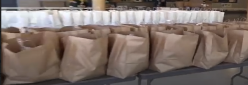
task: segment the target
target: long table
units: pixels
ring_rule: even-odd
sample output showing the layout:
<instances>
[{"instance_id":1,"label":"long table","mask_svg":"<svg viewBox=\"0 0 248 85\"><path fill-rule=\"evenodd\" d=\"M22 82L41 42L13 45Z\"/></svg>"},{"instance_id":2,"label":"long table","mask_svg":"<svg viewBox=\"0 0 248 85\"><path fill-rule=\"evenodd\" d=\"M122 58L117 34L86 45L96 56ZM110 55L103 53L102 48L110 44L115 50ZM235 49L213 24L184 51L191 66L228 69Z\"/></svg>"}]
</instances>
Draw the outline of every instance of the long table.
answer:
<instances>
[{"instance_id":1,"label":"long table","mask_svg":"<svg viewBox=\"0 0 248 85\"><path fill-rule=\"evenodd\" d=\"M24 85L109 85L115 83L125 82L130 81L134 81L136 78L136 76L129 77L125 79L121 79L113 77L108 76L105 76L101 77L93 79L82 81L81 81L74 83L70 83L66 81L64 81L60 79L51 80L42 82L35 83L29 84L21 84Z\"/></svg>"},{"instance_id":2,"label":"long table","mask_svg":"<svg viewBox=\"0 0 248 85\"><path fill-rule=\"evenodd\" d=\"M24 84L27 85L109 85L115 83L125 82L130 81L134 81L136 78L137 76L138 80L138 85L151 85L151 83L154 79L166 77L178 76L183 75L196 73L212 71L219 70L227 69L232 68L240 68L240 72L234 75L231 79L231 85L233 85L234 78L239 77L243 78L248 80L248 77L246 77L242 75L244 66L248 66L248 60L240 64L223 63L216 66L208 70L196 67L192 67L180 69L163 73L156 72L151 70L148 70L141 72L136 76L129 77L125 79L121 79L113 77L107 76L105 76L93 79L82 81L77 82L75 83L71 83L58 79L41 82L30 84ZM145 82L140 82L142 81L147 81Z\"/></svg>"},{"instance_id":3,"label":"long table","mask_svg":"<svg viewBox=\"0 0 248 85\"><path fill-rule=\"evenodd\" d=\"M244 75L240 75L243 73L243 68L244 66L248 66L248 60L246 60L246 61L240 64L223 63L216 66L210 69L208 69L208 70L196 67L192 67L181 69L176 70L163 73L156 72L151 70L147 70L143 72L139 73L138 78L138 84L141 85L151 85L151 83L154 79L168 77L184 75L189 74L204 72L219 70L227 69L232 68L240 68L240 72L234 75L231 80L231 85L233 85L233 79L237 77L240 77L248 80L248 77L242 76ZM142 82L143 79L146 82Z\"/></svg>"}]
</instances>

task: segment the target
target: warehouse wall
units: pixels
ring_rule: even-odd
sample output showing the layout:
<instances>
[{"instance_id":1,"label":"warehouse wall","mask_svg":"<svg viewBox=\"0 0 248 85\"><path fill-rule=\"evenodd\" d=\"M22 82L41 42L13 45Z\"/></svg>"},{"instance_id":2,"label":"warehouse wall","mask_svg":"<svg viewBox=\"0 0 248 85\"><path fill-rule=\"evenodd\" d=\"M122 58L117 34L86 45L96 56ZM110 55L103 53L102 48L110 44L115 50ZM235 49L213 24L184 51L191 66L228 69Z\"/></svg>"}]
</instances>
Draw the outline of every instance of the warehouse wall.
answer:
<instances>
[{"instance_id":1,"label":"warehouse wall","mask_svg":"<svg viewBox=\"0 0 248 85\"><path fill-rule=\"evenodd\" d=\"M247 0L238 0L238 3L233 3L232 6L234 8L246 8L247 6ZM212 4L213 8L221 8L221 4L219 3L216 3Z\"/></svg>"},{"instance_id":2,"label":"warehouse wall","mask_svg":"<svg viewBox=\"0 0 248 85\"><path fill-rule=\"evenodd\" d=\"M39 1L67 1L65 0L17 0L18 2L18 6L21 7L39 7L40 6ZM247 0L238 0L238 3L233 3L232 7L233 5L233 8L246 8L247 6ZM220 3L214 3L213 6L214 8L218 8L222 6L221 5Z\"/></svg>"},{"instance_id":3,"label":"warehouse wall","mask_svg":"<svg viewBox=\"0 0 248 85\"><path fill-rule=\"evenodd\" d=\"M18 6L21 7L40 7L40 3L38 2L43 1L68 1L66 0L17 0L18 2Z\"/></svg>"},{"instance_id":4,"label":"warehouse wall","mask_svg":"<svg viewBox=\"0 0 248 85\"><path fill-rule=\"evenodd\" d=\"M238 2L236 3L232 3L232 8L246 8L247 6L247 0L238 0ZM222 8L221 3L213 3L212 6L214 8L221 8L221 6ZM169 5L167 6L170 6L170 4L175 4L173 3L168 3Z\"/></svg>"}]
</instances>

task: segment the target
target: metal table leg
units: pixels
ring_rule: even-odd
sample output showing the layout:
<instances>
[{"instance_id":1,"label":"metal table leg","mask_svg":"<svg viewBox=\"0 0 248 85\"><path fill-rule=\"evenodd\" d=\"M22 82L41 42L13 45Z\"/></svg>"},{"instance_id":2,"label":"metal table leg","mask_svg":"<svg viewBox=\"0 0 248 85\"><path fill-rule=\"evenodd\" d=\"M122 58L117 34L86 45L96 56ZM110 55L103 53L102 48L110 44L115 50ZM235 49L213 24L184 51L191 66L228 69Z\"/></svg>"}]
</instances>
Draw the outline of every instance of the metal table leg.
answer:
<instances>
[{"instance_id":1,"label":"metal table leg","mask_svg":"<svg viewBox=\"0 0 248 85\"><path fill-rule=\"evenodd\" d=\"M142 82L142 79L138 78L138 85L151 85L151 84L154 79L145 79L145 82Z\"/></svg>"},{"instance_id":2,"label":"metal table leg","mask_svg":"<svg viewBox=\"0 0 248 85\"><path fill-rule=\"evenodd\" d=\"M234 85L234 80L236 77L240 77L245 79L248 80L248 77L246 77L242 75L243 71L243 67L244 66L240 67L240 69L239 73L235 74L231 79L231 85Z\"/></svg>"},{"instance_id":3,"label":"metal table leg","mask_svg":"<svg viewBox=\"0 0 248 85\"><path fill-rule=\"evenodd\" d=\"M138 75L137 79L138 77L138 85L142 85L142 80Z\"/></svg>"},{"instance_id":4,"label":"metal table leg","mask_svg":"<svg viewBox=\"0 0 248 85\"><path fill-rule=\"evenodd\" d=\"M151 84L153 80L154 79L148 79L147 81L147 85L151 85Z\"/></svg>"}]
</instances>

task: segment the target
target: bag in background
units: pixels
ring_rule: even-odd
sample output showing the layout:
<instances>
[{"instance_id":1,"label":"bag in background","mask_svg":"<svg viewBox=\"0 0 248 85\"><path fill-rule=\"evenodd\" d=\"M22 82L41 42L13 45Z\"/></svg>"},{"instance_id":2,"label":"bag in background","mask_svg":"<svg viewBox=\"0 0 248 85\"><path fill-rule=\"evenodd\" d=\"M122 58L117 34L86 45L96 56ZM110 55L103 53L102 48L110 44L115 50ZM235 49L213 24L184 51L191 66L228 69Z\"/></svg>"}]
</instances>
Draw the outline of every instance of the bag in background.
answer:
<instances>
[{"instance_id":1,"label":"bag in background","mask_svg":"<svg viewBox=\"0 0 248 85\"><path fill-rule=\"evenodd\" d=\"M228 42L227 35L225 33L218 31L201 31L199 32L200 36L199 45L198 45L196 53L194 57L193 64L198 67L206 69L210 69L210 68L219 64L225 60L228 54Z\"/></svg>"},{"instance_id":2,"label":"bag in background","mask_svg":"<svg viewBox=\"0 0 248 85\"><path fill-rule=\"evenodd\" d=\"M229 48L229 52L228 56L225 61L228 62L233 63L237 63L237 64L241 63L247 59L248 57L248 31L244 30L229 30L228 33Z\"/></svg>"},{"instance_id":3,"label":"bag in background","mask_svg":"<svg viewBox=\"0 0 248 85\"><path fill-rule=\"evenodd\" d=\"M109 41L111 51L110 53L107 71L107 75L114 76L114 77L123 78L121 79L128 77L133 76L139 72L143 71L143 70L147 69L149 60L149 39L144 36L141 32L121 32L123 33L111 34L109 35L110 43Z\"/></svg>"},{"instance_id":4,"label":"bag in background","mask_svg":"<svg viewBox=\"0 0 248 85\"><path fill-rule=\"evenodd\" d=\"M152 51L150 67L151 69L162 73L165 72L177 69L188 67L192 65L192 61L197 45L199 37L199 35L193 33L181 31L182 30L169 30L160 32L153 31Z\"/></svg>"}]
</instances>

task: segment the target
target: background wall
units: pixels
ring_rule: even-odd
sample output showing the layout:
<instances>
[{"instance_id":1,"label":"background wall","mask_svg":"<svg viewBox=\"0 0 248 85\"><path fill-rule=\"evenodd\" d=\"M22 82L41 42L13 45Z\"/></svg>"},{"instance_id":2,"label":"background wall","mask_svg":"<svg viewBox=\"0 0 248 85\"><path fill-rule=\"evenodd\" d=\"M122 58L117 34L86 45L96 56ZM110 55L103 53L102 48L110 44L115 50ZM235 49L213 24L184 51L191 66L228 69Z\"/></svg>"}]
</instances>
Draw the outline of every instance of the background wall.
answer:
<instances>
[{"instance_id":1,"label":"background wall","mask_svg":"<svg viewBox=\"0 0 248 85\"><path fill-rule=\"evenodd\" d=\"M40 1L68 1L66 0L17 0L18 2L18 6L21 7L40 7Z\"/></svg>"},{"instance_id":2,"label":"background wall","mask_svg":"<svg viewBox=\"0 0 248 85\"><path fill-rule=\"evenodd\" d=\"M66 0L17 0L19 8L20 7L40 7L40 3L38 2L43 1L68 1ZM118 6L128 6L132 7L139 6L144 6L153 7L154 4L152 3L146 3L148 2L142 3L127 3L123 2L121 3L117 3ZM234 20L234 19L246 17L246 14L244 13L237 13L227 14L226 12L225 16L225 20ZM238 2L236 3L232 3L232 8L240 8L247 9L247 2L248 0L238 0ZM221 3L213 3L212 6L214 8L222 8ZM168 1L167 6L174 6L172 5L176 3L173 2L169 2Z\"/></svg>"},{"instance_id":3,"label":"background wall","mask_svg":"<svg viewBox=\"0 0 248 85\"><path fill-rule=\"evenodd\" d=\"M1 6L4 7L17 7L18 3L17 4L17 0L1 0Z\"/></svg>"},{"instance_id":4,"label":"background wall","mask_svg":"<svg viewBox=\"0 0 248 85\"><path fill-rule=\"evenodd\" d=\"M247 6L247 0L238 0L237 3L232 3L232 7L235 8L246 8ZM212 4L213 8L217 8L221 7L221 4L219 3L214 3Z\"/></svg>"},{"instance_id":5,"label":"background wall","mask_svg":"<svg viewBox=\"0 0 248 85\"><path fill-rule=\"evenodd\" d=\"M21 7L39 7L40 6L39 1L68 1L66 0L17 0L18 2L18 6ZM238 0L238 3L234 3L232 4L233 8L246 8L247 6L247 0ZM213 5L213 8L221 8L221 4L219 3L213 3L212 7ZM174 4L172 3L167 3L170 4ZM168 6L170 6L169 4Z\"/></svg>"}]
</instances>

